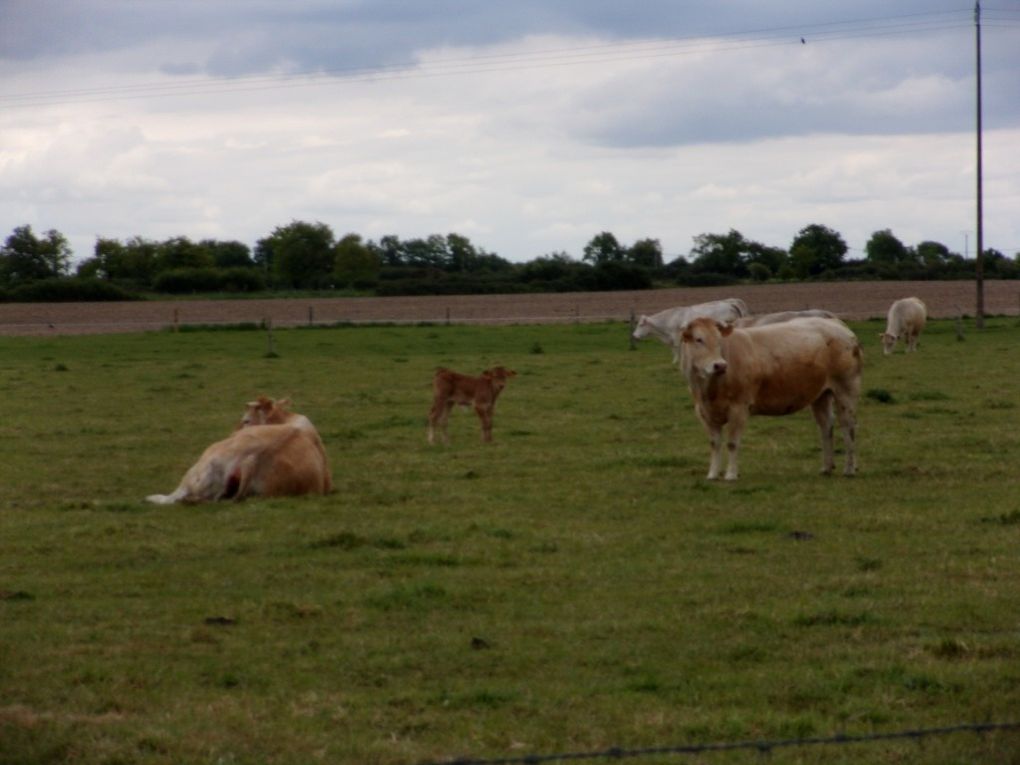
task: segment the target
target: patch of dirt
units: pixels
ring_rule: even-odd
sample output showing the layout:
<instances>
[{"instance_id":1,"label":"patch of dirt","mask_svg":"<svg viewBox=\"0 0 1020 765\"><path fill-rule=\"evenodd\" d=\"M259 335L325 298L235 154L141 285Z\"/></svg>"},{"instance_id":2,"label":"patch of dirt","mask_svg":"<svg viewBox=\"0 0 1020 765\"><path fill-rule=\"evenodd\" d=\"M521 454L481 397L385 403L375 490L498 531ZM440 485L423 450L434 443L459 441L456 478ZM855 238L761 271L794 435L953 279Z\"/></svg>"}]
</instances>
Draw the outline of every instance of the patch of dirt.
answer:
<instances>
[{"instance_id":1,"label":"patch of dirt","mask_svg":"<svg viewBox=\"0 0 1020 765\"><path fill-rule=\"evenodd\" d=\"M92 334L159 330L179 324L226 324L271 322L276 327L345 322L360 323L549 323L581 321L627 320L633 314L650 314L667 308L729 297L743 298L754 313L822 307L850 321L885 316L889 305L898 298L915 295L925 301L933 319L976 314L976 287L972 281L922 282L848 282L742 285L733 287L687 288L641 291L512 295L490 295L290 299L148 301L124 303L56 303L0 304L0 335ZM985 281L985 315L1018 315L1020 308L1020 281Z\"/></svg>"}]
</instances>

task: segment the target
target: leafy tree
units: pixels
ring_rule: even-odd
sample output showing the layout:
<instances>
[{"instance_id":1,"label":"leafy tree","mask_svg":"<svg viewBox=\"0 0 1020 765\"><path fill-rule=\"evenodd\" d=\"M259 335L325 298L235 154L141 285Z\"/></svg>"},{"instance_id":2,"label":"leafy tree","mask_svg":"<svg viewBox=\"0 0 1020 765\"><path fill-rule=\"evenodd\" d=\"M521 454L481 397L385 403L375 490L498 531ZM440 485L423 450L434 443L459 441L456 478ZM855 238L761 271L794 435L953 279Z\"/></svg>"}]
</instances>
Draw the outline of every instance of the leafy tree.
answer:
<instances>
[{"instance_id":1,"label":"leafy tree","mask_svg":"<svg viewBox=\"0 0 1020 765\"><path fill-rule=\"evenodd\" d=\"M208 268L213 266L213 258L211 253L205 248L193 242L187 237L181 236L169 239L159 245L157 267L160 272L169 270L191 268Z\"/></svg>"},{"instance_id":2,"label":"leafy tree","mask_svg":"<svg viewBox=\"0 0 1020 765\"><path fill-rule=\"evenodd\" d=\"M811 224L800 231L794 239L790 248L790 263L796 276L802 278L819 275L825 272L838 270L844 263L844 258L848 248L841 235L837 232L821 224Z\"/></svg>"},{"instance_id":3,"label":"leafy tree","mask_svg":"<svg viewBox=\"0 0 1020 765\"><path fill-rule=\"evenodd\" d=\"M603 263L621 261L625 259L626 252L614 235L609 232L601 232L592 239L584 248L583 261L597 265Z\"/></svg>"},{"instance_id":4,"label":"leafy tree","mask_svg":"<svg viewBox=\"0 0 1020 765\"><path fill-rule=\"evenodd\" d=\"M695 245L691 251L691 265L694 272L723 274L742 278L748 275L746 258L750 243L737 231L732 229L726 234L702 234L694 237Z\"/></svg>"},{"instance_id":5,"label":"leafy tree","mask_svg":"<svg viewBox=\"0 0 1020 765\"><path fill-rule=\"evenodd\" d=\"M762 244L751 240L747 245L745 259L750 275L758 280L766 280L781 273L789 261L789 254L783 249Z\"/></svg>"},{"instance_id":6,"label":"leafy tree","mask_svg":"<svg viewBox=\"0 0 1020 765\"><path fill-rule=\"evenodd\" d=\"M626 259L631 263L651 269L661 269L663 266L663 254L660 241L657 239L646 238L635 242L627 251L626 255Z\"/></svg>"},{"instance_id":7,"label":"leafy tree","mask_svg":"<svg viewBox=\"0 0 1020 765\"><path fill-rule=\"evenodd\" d=\"M286 226L277 227L270 236L258 241L256 247L256 262L265 267L280 286L295 288L319 288L327 285L331 280L335 256L335 244L333 230L326 224L294 221Z\"/></svg>"},{"instance_id":8,"label":"leafy tree","mask_svg":"<svg viewBox=\"0 0 1020 765\"><path fill-rule=\"evenodd\" d=\"M68 273L71 254L70 247L65 237L56 230L50 229L41 239L35 235L30 225L16 227L0 249L0 284L12 287L37 280L64 276Z\"/></svg>"},{"instance_id":9,"label":"leafy tree","mask_svg":"<svg viewBox=\"0 0 1020 765\"><path fill-rule=\"evenodd\" d=\"M448 244L446 238L440 235L434 234L425 239L418 238L405 241L402 245L404 264L420 268L432 268L442 270L447 270L452 262Z\"/></svg>"},{"instance_id":10,"label":"leafy tree","mask_svg":"<svg viewBox=\"0 0 1020 765\"><path fill-rule=\"evenodd\" d=\"M252 258L250 247L238 241L221 241L206 239L199 242L199 246L209 254L215 267L220 269L253 267L255 264Z\"/></svg>"},{"instance_id":11,"label":"leafy tree","mask_svg":"<svg viewBox=\"0 0 1020 765\"><path fill-rule=\"evenodd\" d=\"M477 270L478 252L468 238L455 233L449 233L446 238L446 248L449 255L449 269L455 271L472 271Z\"/></svg>"},{"instance_id":12,"label":"leafy tree","mask_svg":"<svg viewBox=\"0 0 1020 765\"><path fill-rule=\"evenodd\" d=\"M927 270L932 271L938 271L951 262L952 258L952 254L947 246L941 243L933 241L927 240L922 242L915 247L915 252L916 256Z\"/></svg>"},{"instance_id":13,"label":"leafy tree","mask_svg":"<svg viewBox=\"0 0 1020 765\"><path fill-rule=\"evenodd\" d=\"M364 244L360 235L351 233L344 236L337 244L335 249L334 272L337 285L348 286L355 286L373 284L378 280L380 267L380 259L376 251Z\"/></svg>"},{"instance_id":14,"label":"leafy tree","mask_svg":"<svg viewBox=\"0 0 1020 765\"><path fill-rule=\"evenodd\" d=\"M382 236L378 244L369 243L369 247L376 251L383 265L389 267L398 267L404 264L403 248L398 237L392 235Z\"/></svg>"},{"instance_id":15,"label":"leafy tree","mask_svg":"<svg viewBox=\"0 0 1020 765\"><path fill-rule=\"evenodd\" d=\"M917 263L917 253L907 247L888 229L873 232L865 247L866 258L869 262L878 265L898 266Z\"/></svg>"}]
</instances>

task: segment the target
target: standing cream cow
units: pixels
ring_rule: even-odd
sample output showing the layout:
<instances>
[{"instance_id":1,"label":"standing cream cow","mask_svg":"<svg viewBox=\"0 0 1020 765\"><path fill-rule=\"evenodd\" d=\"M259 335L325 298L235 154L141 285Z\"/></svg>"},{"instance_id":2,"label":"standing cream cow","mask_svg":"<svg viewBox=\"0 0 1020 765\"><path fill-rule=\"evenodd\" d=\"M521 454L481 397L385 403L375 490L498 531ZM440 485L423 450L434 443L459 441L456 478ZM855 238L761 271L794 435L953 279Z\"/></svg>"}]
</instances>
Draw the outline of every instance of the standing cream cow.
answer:
<instances>
[{"instance_id":1,"label":"standing cream cow","mask_svg":"<svg viewBox=\"0 0 1020 765\"><path fill-rule=\"evenodd\" d=\"M682 369L694 398L696 412L710 437L711 459L707 479L718 479L722 464L722 429L728 425L726 481L738 478L738 456L741 437L750 415L787 415L810 406L821 434L824 474L834 470L833 437L835 408L843 434L846 457L844 474L851 477L856 471L855 439L856 433L856 409L860 391L862 355L856 336L841 321L823 318L804 318L742 329L703 318L692 320L682 332Z\"/></svg>"},{"instance_id":2,"label":"standing cream cow","mask_svg":"<svg viewBox=\"0 0 1020 765\"><path fill-rule=\"evenodd\" d=\"M892 354L898 339L902 337L905 343L905 352L916 351L919 336L925 325L927 316L927 310L924 302L914 296L895 301L890 307L887 317L887 326L884 333L880 333L884 354Z\"/></svg>"}]
</instances>

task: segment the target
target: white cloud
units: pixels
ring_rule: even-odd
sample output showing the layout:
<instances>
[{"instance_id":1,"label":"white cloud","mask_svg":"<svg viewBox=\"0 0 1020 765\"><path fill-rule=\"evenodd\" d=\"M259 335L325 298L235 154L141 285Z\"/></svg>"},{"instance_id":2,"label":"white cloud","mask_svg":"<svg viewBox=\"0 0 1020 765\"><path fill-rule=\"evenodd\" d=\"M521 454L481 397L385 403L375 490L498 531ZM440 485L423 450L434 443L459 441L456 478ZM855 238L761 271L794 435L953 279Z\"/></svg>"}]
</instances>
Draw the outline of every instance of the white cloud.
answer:
<instances>
[{"instance_id":1,"label":"white cloud","mask_svg":"<svg viewBox=\"0 0 1020 765\"><path fill-rule=\"evenodd\" d=\"M973 231L974 155L965 32L953 30L959 51L935 36L910 43L898 38L775 45L661 58L612 56L611 38L595 36L584 26L576 36L536 32L487 44L422 46L414 55L425 67L417 73L346 81L334 78L224 80L163 72L202 70L224 51L200 34L139 39L70 58L0 60L1 95L69 90L88 98L51 96L45 105L0 109L0 236L25 223L66 233L79 259L90 256L96 237L212 237L254 242L295 218L322 221L338 232L407 238L458 231L488 250L519 261L562 249L579 257L585 243L601 230L613 231L622 242L658 237L668 255L687 254L695 235L737 229L750 238L784 248L804 225L823 222L859 249L874 230L890 228L907 243L933 238L961 251L964 231ZM1019 249L1020 123L1013 104L1003 104L1003 84L991 86L986 144L986 243L1011 253ZM585 48L602 52L582 66L535 59L541 51L576 51ZM441 73L443 62L470 62L467 73ZM236 71L265 65L238 54ZM143 86L137 91L82 91L109 86ZM990 62L991 71L1003 70L1004 48ZM415 29L413 20L403 19L400 30ZM273 55L277 69L290 58ZM301 27L286 37L295 46Z\"/></svg>"}]
</instances>

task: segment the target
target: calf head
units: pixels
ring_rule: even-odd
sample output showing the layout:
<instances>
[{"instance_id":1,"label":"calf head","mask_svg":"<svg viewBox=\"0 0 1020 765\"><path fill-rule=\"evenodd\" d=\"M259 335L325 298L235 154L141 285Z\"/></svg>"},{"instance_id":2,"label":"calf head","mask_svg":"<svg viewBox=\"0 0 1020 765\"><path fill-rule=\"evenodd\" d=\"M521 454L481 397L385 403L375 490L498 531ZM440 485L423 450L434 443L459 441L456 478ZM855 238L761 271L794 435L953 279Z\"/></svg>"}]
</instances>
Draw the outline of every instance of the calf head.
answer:
<instances>
[{"instance_id":1,"label":"calf head","mask_svg":"<svg viewBox=\"0 0 1020 765\"><path fill-rule=\"evenodd\" d=\"M245 412L239 424L238 429L253 425L280 424L286 422L290 414L289 410L290 400L286 398L278 400L271 399L265 396L260 396L254 401L247 402Z\"/></svg>"},{"instance_id":2,"label":"calf head","mask_svg":"<svg viewBox=\"0 0 1020 765\"><path fill-rule=\"evenodd\" d=\"M506 382L517 374L514 370L508 369L502 366L496 366L483 371L481 376L489 381L494 390L501 390L506 384Z\"/></svg>"},{"instance_id":3,"label":"calf head","mask_svg":"<svg viewBox=\"0 0 1020 765\"><path fill-rule=\"evenodd\" d=\"M680 334L684 370L703 378L711 378L715 376L725 374L728 365L723 355L723 339L729 336L733 330L732 325L722 323L706 318L698 318L691 321Z\"/></svg>"}]
</instances>

